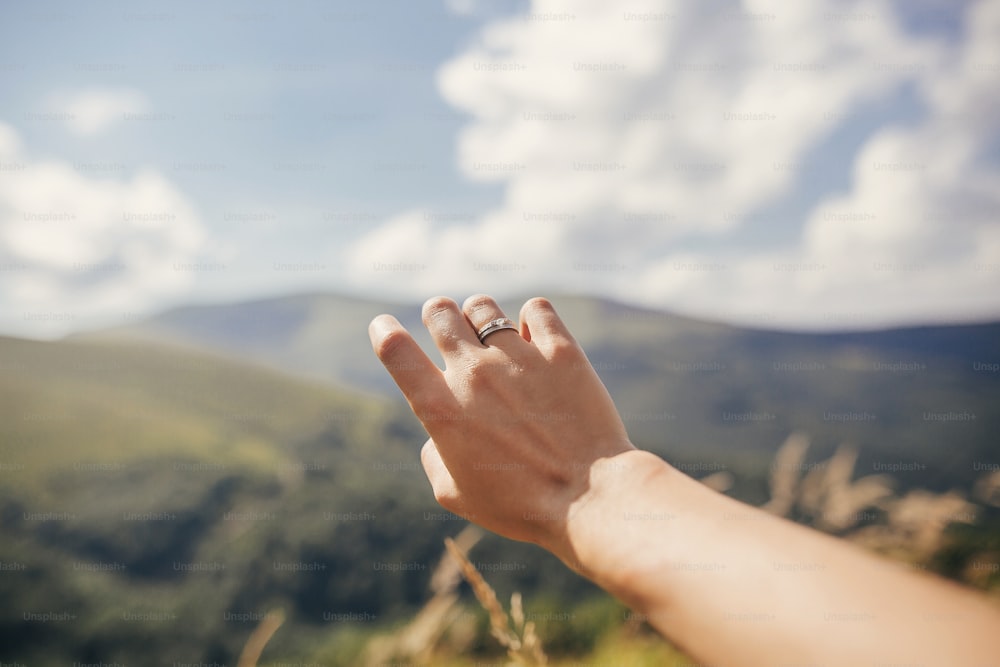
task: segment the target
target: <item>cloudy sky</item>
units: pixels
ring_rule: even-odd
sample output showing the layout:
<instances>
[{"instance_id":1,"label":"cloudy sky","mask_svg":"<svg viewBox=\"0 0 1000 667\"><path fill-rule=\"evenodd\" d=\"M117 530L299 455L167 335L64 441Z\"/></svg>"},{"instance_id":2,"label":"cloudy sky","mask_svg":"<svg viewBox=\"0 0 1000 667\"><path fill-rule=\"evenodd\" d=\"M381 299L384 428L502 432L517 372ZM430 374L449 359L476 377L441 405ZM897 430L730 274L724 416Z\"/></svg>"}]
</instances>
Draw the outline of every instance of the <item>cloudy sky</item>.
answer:
<instances>
[{"instance_id":1,"label":"cloudy sky","mask_svg":"<svg viewBox=\"0 0 1000 667\"><path fill-rule=\"evenodd\" d=\"M988 0L665 2L434 0L136 3L39 1L0 8L0 333L46 338L126 321L178 304L228 301L310 290L418 301L432 295L593 293L701 317L772 328L833 329L1000 318L1000 1Z\"/></svg>"}]
</instances>

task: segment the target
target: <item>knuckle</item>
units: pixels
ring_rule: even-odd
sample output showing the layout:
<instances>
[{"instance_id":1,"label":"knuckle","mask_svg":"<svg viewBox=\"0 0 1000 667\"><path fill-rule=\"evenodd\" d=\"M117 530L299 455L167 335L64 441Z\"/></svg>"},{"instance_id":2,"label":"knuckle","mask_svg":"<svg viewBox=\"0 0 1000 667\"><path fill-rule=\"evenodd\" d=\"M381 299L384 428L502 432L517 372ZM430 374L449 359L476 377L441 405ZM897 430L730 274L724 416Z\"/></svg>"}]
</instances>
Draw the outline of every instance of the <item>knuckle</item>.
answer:
<instances>
[{"instance_id":1,"label":"knuckle","mask_svg":"<svg viewBox=\"0 0 1000 667\"><path fill-rule=\"evenodd\" d=\"M461 515L460 510L461 505L460 498L451 485L443 487L439 486L434 486L434 496L439 505L453 513Z\"/></svg>"},{"instance_id":2,"label":"knuckle","mask_svg":"<svg viewBox=\"0 0 1000 667\"><path fill-rule=\"evenodd\" d=\"M477 389L489 384L491 372L488 369L485 364L477 360L471 360L465 369L466 381L469 387L473 389Z\"/></svg>"},{"instance_id":3,"label":"knuckle","mask_svg":"<svg viewBox=\"0 0 1000 667\"><path fill-rule=\"evenodd\" d=\"M549 357L553 363L579 363L581 360L581 355L579 349L576 344L570 341L560 338L552 341L548 347Z\"/></svg>"},{"instance_id":4,"label":"knuckle","mask_svg":"<svg viewBox=\"0 0 1000 667\"><path fill-rule=\"evenodd\" d=\"M548 299L544 297L534 297L526 301L523 307L525 311L548 312L554 312L554 307Z\"/></svg>"},{"instance_id":5,"label":"knuckle","mask_svg":"<svg viewBox=\"0 0 1000 667\"><path fill-rule=\"evenodd\" d=\"M501 375L506 376L510 365L506 363L501 363L491 359L484 359L482 355L470 357L465 367L466 380L469 386L474 389L491 385L499 379Z\"/></svg>"},{"instance_id":6,"label":"knuckle","mask_svg":"<svg viewBox=\"0 0 1000 667\"><path fill-rule=\"evenodd\" d=\"M375 349L376 355L383 361L391 359L403 348L407 345L409 336L405 331L397 330L388 332L378 342Z\"/></svg>"},{"instance_id":7,"label":"knuckle","mask_svg":"<svg viewBox=\"0 0 1000 667\"><path fill-rule=\"evenodd\" d=\"M440 313L455 310L457 307L454 301L448 297L440 296L429 298L423 305L422 310L422 320L426 323L434 318Z\"/></svg>"},{"instance_id":8,"label":"knuckle","mask_svg":"<svg viewBox=\"0 0 1000 667\"><path fill-rule=\"evenodd\" d=\"M494 301L490 296L483 294L477 294L469 297L463 302L463 310L467 311L472 310L478 310L487 307L493 307Z\"/></svg>"},{"instance_id":9,"label":"knuckle","mask_svg":"<svg viewBox=\"0 0 1000 667\"><path fill-rule=\"evenodd\" d=\"M545 478L550 488L558 488L560 489L569 487L574 481L575 477L570 467L565 464L550 463L538 471Z\"/></svg>"}]
</instances>

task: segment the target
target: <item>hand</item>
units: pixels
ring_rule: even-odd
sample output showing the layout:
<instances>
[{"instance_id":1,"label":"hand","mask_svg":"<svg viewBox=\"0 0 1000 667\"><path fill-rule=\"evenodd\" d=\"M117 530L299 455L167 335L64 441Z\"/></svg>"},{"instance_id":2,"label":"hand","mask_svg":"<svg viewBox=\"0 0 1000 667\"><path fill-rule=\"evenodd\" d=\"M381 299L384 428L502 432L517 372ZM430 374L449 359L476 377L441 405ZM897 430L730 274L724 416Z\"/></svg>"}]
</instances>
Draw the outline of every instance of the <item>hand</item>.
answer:
<instances>
[{"instance_id":1,"label":"hand","mask_svg":"<svg viewBox=\"0 0 1000 667\"><path fill-rule=\"evenodd\" d=\"M520 312L520 331L506 329L490 334L481 344L476 333L482 325L505 315L491 297L481 295L468 298L460 311L455 301L441 297L426 301L421 318L445 359L446 370L440 371L393 316L379 315L368 328L374 349L430 435L420 455L437 500L445 508L502 535L540 544L565 558L571 550L565 530L571 508L587 503L600 462L634 449L612 401L589 361L549 302L541 297L527 301Z\"/></svg>"},{"instance_id":2,"label":"hand","mask_svg":"<svg viewBox=\"0 0 1000 667\"><path fill-rule=\"evenodd\" d=\"M893 567L851 545L749 507L708 489L653 455L633 448L608 394L580 348L547 301L533 298L520 311L520 331L500 330L480 342L475 333L485 323L504 316L492 298L471 297L460 311L452 300L437 297L424 304L423 319L445 360L446 370L438 370L394 317L380 315L369 325L373 346L431 436L422 451L422 462L441 505L504 536L537 543L647 617L653 625L704 664L766 666L778 659L797 664L995 664L1000 651L1000 616L986 598L924 575ZM808 570L790 574L776 564L802 564ZM732 516L750 516L754 521L732 521ZM840 618L865 620L845 624Z\"/></svg>"}]
</instances>

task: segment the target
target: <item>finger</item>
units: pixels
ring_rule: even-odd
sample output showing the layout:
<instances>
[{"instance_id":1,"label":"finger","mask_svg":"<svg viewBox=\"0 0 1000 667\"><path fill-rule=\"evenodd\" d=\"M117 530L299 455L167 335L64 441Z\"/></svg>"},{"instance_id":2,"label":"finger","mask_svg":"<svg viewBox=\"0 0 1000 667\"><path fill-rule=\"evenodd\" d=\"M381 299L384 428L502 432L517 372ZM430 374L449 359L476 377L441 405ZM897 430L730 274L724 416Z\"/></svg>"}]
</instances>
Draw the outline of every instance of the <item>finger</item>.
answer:
<instances>
[{"instance_id":1,"label":"finger","mask_svg":"<svg viewBox=\"0 0 1000 667\"><path fill-rule=\"evenodd\" d=\"M442 372L427 356L404 327L391 315L379 315L369 324L369 334L374 351L412 406L415 412L429 402L436 400L447 388Z\"/></svg>"},{"instance_id":2,"label":"finger","mask_svg":"<svg viewBox=\"0 0 1000 667\"><path fill-rule=\"evenodd\" d=\"M503 311L493 298L482 294L469 297L464 303L462 309L474 334L491 322L507 318ZM508 349L510 345L516 345L523 341L516 329L502 329L492 332L481 342L482 346L495 346Z\"/></svg>"},{"instance_id":3,"label":"finger","mask_svg":"<svg viewBox=\"0 0 1000 667\"><path fill-rule=\"evenodd\" d=\"M531 341L540 347L549 348L554 346L567 344L576 345L576 341L550 301L541 297L536 297L529 300L522 306L519 316L521 323L522 335L525 340Z\"/></svg>"},{"instance_id":4,"label":"finger","mask_svg":"<svg viewBox=\"0 0 1000 667\"><path fill-rule=\"evenodd\" d=\"M473 347L479 347L479 342L462 313L454 301L445 297L434 297L425 302L422 309L422 319L436 345L444 357L447 364L449 358L466 348Z\"/></svg>"},{"instance_id":5,"label":"finger","mask_svg":"<svg viewBox=\"0 0 1000 667\"><path fill-rule=\"evenodd\" d=\"M421 450L421 460L426 474L434 492L436 500L445 508L458 513L459 495L455 481L444 463L437 449L433 439L427 439Z\"/></svg>"}]
</instances>

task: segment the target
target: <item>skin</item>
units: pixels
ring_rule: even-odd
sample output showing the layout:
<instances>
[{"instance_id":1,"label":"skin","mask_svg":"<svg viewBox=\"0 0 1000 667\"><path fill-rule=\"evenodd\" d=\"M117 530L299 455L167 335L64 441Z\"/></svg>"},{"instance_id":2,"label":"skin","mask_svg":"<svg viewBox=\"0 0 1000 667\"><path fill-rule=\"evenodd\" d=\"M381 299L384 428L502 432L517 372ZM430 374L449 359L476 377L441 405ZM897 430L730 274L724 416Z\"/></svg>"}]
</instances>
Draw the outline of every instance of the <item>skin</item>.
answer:
<instances>
[{"instance_id":1,"label":"skin","mask_svg":"<svg viewBox=\"0 0 1000 667\"><path fill-rule=\"evenodd\" d=\"M380 315L369 324L371 343L430 436L420 455L437 501L445 508L503 536L540 545L646 617L653 626L705 665L760 666L868 665L901 666L1000 665L1000 613L981 596L942 579L910 571L838 540L743 504L708 489L654 455L634 448L609 394L574 338L547 299L530 299L519 312L520 330L499 330L480 343L475 332L487 322L505 316L492 298L477 294L460 306L443 296L426 301L421 316L445 362L444 371L434 364L393 316Z\"/></svg>"}]
</instances>

